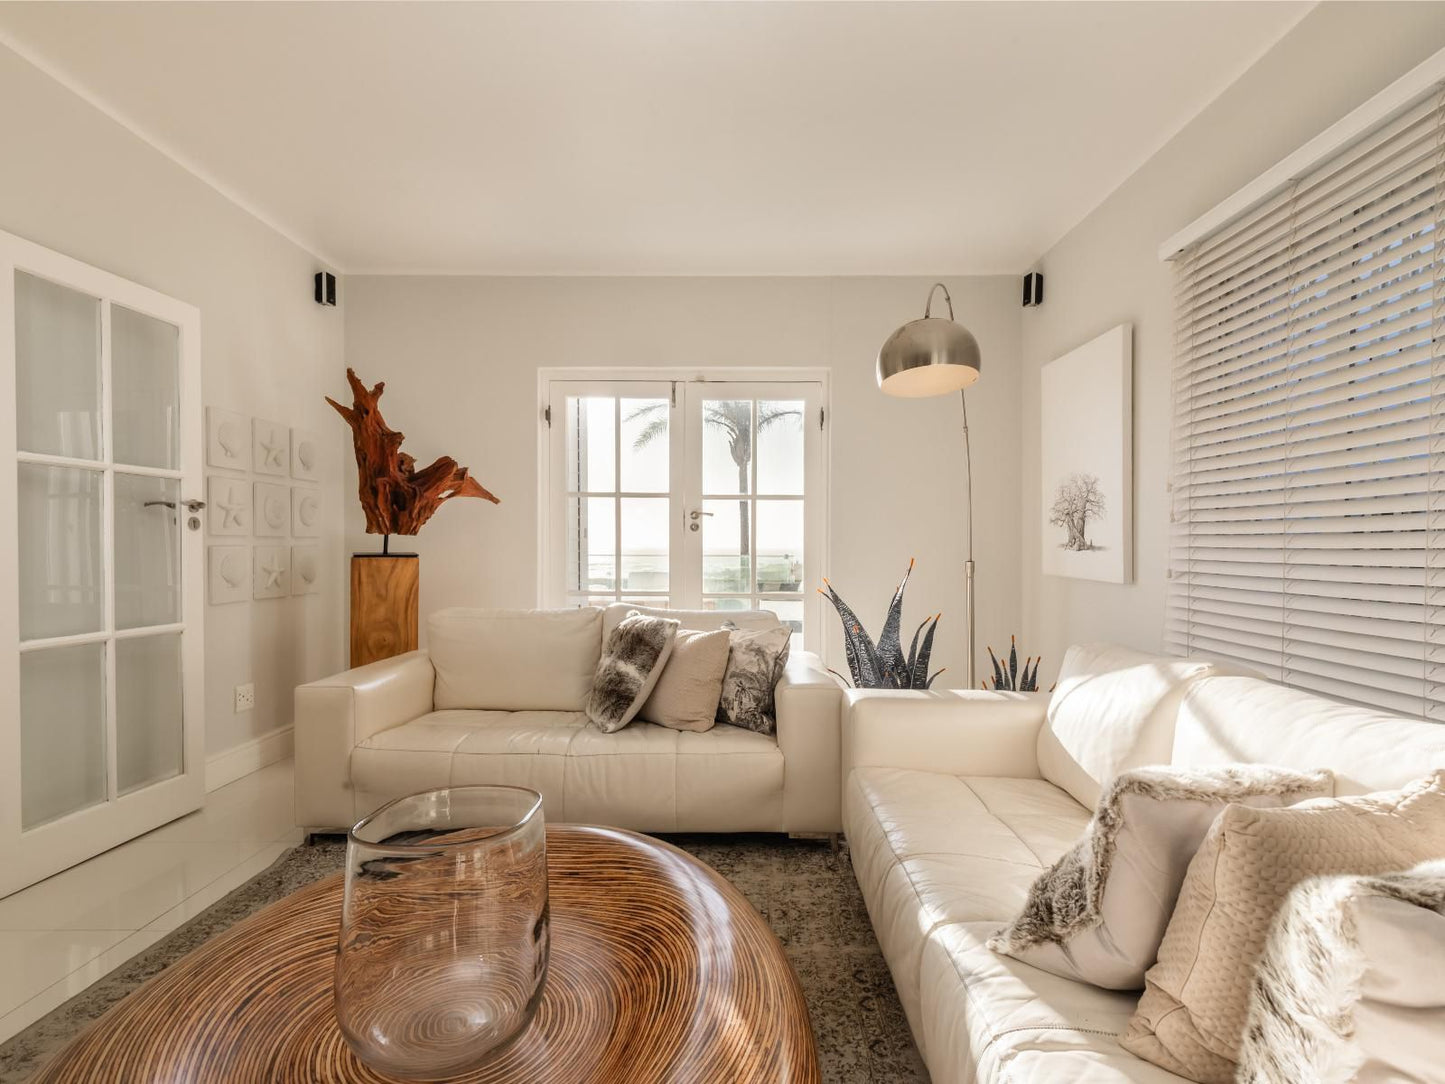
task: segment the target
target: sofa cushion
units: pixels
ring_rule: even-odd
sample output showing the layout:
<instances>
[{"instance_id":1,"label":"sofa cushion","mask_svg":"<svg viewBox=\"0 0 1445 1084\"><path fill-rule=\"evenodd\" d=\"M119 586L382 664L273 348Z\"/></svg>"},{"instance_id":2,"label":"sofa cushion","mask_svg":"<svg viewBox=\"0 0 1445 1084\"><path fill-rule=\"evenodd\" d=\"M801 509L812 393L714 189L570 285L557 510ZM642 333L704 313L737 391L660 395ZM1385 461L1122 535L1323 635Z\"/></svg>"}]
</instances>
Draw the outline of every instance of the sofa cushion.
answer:
<instances>
[{"instance_id":1,"label":"sofa cushion","mask_svg":"<svg viewBox=\"0 0 1445 1084\"><path fill-rule=\"evenodd\" d=\"M428 651L436 673L434 706L439 709L582 711L590 690L601 651L601 611L594 608L551 610L487 610L452 608L433 613L427 621Z\"/></svg>"},{"instance_id":2,"label":"sofa cushion","mask_svg":"<svg viewBox=\"0 0 1445 1084\"><path fill-rule=\"evenodd\" d=\"M605 643L585 709L590 720L605 733L612 733L624 727L636 716L659 679L673 648L679 627L678 622L671 619L646 616L633 612L613 629Z\"/></svg>"},{"instance_id":3,"label":"sofa cushion","mask_svg":"<svg viewBox=\"0 0 1445 1084\"><path fill-rule=\"evenodd\" d=\"M1109 643L1071 646L1065 656L1037 747L1040 774L1092 809L1097 803L1103 787L1118 773L1131 767L1169 763L1174 740L1174 721L1187 684L1210 668L1202 661L1151 655Z\"/></svg>"},{"instance_id":4,"label":"sofa cushion","mask_svg":"<svg viewBox=\"0 0 1445 1084\"><path fill-rule=\"evenodd\" d=\"M993 931L1019 909L1034 878L1073 844L1090 817L1088 811L1054 785L1042 780L958 776L891 768L859 768L851 773L845 791L844 820L855 870L876 932L915 1036L920 1037L919 963L924 945L938 929L955 923L985 921Z\"/></svg>"},{"instance_id":5,"label":"sofa cushion","mask_svg":"<svg viewBox=\"0 0 1445 1084\"><path fill-rule=\"evenodd\" d=\"M1445 727L1325 698L1270 682L1240 677L1210 675L1191 683L1183 698L1174 737L1171 761L1177 765L1196 766L1241 762L1269 763L1301 770L1328 768L1335 773L1335 795L1350 795L1397 789L1435 768L1445 767Z\"/></svg>"},{"instance_id":6,"label":"sofa cushion","mask_svg":"<svg viewBox=\"0 0 1445 1084\"><path fill-rule=\"evenodd\" d=\"M714 726L730 649L730 634L725 628L708 631L681 629L678 633L665 667L638 714L640 719L677 730L703 732Z\"/></svg>"},{"instance_id":7,"label":"sofa cushion","mask_svg":"<svg viewBox=\"0 0 1445 1084\"><path fill-rule=\"evenodd\" d=\"M747 630L728 622L724 625L730 632L729 654L717 708L716 721L771 735L776 731L775 688L785 669L789 653L792 631L786 626L778 625L770 629Z\"/></svg>"},{"instance_id":8,"label":"sofa cushion","mask_svg":"<svg viewBox=\"0 0 1445 1084\"><path fill-rule=\"evenodd\" d=\"M679 610L649 607L624 603L613 603L602 609L602 635L604 639L632 611L644 615L678 620L682 628L709 632L721 628L729 621L741 629L760 630L778 627L780 621L774 612L762 610Z\"/></svg>"}]
</instances>

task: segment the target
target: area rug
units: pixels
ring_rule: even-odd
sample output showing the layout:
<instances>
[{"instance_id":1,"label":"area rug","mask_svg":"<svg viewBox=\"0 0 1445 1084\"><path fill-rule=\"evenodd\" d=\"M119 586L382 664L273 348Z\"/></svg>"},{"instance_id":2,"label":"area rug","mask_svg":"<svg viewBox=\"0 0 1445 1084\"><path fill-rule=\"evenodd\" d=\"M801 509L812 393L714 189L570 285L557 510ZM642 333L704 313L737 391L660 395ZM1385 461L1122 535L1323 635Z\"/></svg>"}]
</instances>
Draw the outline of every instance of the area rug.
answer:
<instances>
[{"instance_id":1,"label":"area rug","mask_svg":"<svg viewBox=\"0 0 1445 1084\"><path fill-rule=\"evenodd\" d=\"M846 850L834 854L825 844L767 836L698 836L663 837L705 862L736 886L762 914L783 944L803 986L817 1040L823 1079L830 1084L911 1084L928 1080L870 925ZM27 1079L50 1055L118 1000L189 951L252 913L343 866L344 842L338 838L326 838L286 853L266 870L0 1047L0 1084L16 1084Z\"/></svg>"}]
</instances>

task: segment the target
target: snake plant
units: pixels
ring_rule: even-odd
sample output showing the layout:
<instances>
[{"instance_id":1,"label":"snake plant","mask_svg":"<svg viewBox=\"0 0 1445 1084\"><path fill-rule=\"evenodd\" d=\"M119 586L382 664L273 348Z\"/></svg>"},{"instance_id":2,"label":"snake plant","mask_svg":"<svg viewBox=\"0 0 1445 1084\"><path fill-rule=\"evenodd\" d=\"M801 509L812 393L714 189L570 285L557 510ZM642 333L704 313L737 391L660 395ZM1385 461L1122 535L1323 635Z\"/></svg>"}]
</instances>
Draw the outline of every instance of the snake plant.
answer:
<instances>
[{"instance_id":1,"label":"snake plant","mask_svg":"<svg viewBox=\"0 0 1445 1084\"><path fill-rule=\"evenodd\" d=\"M1041 658L1026 657L1022 668L1019 668L1016 638L1011 636L1011 645L1006 663L1001 663L990 646L987 650L993 667L993 690L1032 692L1038 691L1037 678ZM990 687L986 680L981 686L986 689Z\"/></svg>"},{"instance_id":2,"label":"snake plant","mask_svg":"<svg viewBox=\"0 0 1445 1084\"><path fill-rule=\"evenodd\" d=\"M928 674L934 637L941 614L931 615L920 624L913 635L907 657L902 653L901 628L904 591L915 562L911 561L890 603L883 628L876 645L855 613L840 597L826 578L820 592L832 602L843 624L845 654L852 677L852 685L857 688L927 689L943 670Z\"/></svg>"}]
</instances>

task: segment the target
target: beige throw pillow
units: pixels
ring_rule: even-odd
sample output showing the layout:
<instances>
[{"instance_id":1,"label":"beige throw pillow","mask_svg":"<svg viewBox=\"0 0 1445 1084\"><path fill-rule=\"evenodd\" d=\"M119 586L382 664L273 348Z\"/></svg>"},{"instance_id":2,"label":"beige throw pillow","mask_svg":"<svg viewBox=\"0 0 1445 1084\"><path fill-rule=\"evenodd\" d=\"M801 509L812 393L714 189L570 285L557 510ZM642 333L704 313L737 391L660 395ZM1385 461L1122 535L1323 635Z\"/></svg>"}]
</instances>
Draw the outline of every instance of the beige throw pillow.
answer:
<instances>
[{"instance_id":1,"label":"beige throw pillow","mask_svg":"<svg viewBox=\"0 0 1445 1084\"><path fill-rule=\"evenodd\" d=\"M1333 793L1331 772L1302 773L1258 764L1196 769L1164 767L1142 768L1122 773L1108 786L1082 839L1033 884L1021 915L987 942L991 949L1063 977L1118 991L1142 988L1146 970L1154 963L1189 864L1220 811L1230 802L1259 807L1278 807Z\"/></svg>"},{"instance_id":2,"label":"beige throw pillow","mask_svg":"<svg viewBox=\"0 0 1445 1084\"><path fill-rule=\"evenodd\" d=\"M639 719L681 731L702 732L713 728L729 658L731 633L726 628L711 631L682 630L678 632L670 655L654 688L638 714Z\"/></svg>"},{"instance_id":3,"label":"beige throw pillow","mask_svg":"<svg viewBox=\"0 0 1445 1084\"><path fill-rule=\"evenodd\" d=\"M1293 888L1274 923L1260 964L1254 977L1237 1079L1245 1084L1428 1084L1441 1079L1445 1060L1445 925L1445 861L1435 861L1402 872L1373 876L1312 877Z\"/></svg>"},{"instance_id":4,"label":"beige throw pillow","mask_svg":"<svg viewBox=\"0 0 1445 1084\"><path fill-rule=\"evenodd\" d=\"M1338 799L1318 799L1285 809L1257 809L1231 804L1220 814L1190 865L1156 962L1146 975L1146 989L1121 1041L1124 1048L1149 1061L1202 1084L1229 1084L1235 1079L1253 975L1262 955L1271 924L1291 888L1309 876L1387 873L1445 856L1445 770L1397 792Z\"/></svg>"}]
</instances>

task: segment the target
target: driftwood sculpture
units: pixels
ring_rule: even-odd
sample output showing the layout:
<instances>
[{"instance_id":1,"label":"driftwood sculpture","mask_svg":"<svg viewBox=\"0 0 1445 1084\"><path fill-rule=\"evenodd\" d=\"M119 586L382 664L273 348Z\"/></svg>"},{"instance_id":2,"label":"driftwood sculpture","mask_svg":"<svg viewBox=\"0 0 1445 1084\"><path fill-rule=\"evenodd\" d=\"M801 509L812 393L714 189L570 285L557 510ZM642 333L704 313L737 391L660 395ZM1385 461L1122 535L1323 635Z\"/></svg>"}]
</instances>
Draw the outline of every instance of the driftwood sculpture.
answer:
<instances>
[{"instance_id":1,"label":"driftwood sculpture","mask_svg":"<svg viewBox=\"0 0 1445 1084\"><path fill-rule=\"evenodd\" d=\"M367 533L415 535L445 500L455 497L478 497L500 504L499 499L476 481L453 458L445 456L417 471L414 457L399 450L405 435L387 427L377 405L386 385L381 381L369 390L349 367L346 374L355 400L350 409L329 398L325 399L352 427L359 480L359 498L365 514Z\"/></svg>"}]
</instances>

